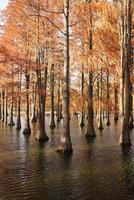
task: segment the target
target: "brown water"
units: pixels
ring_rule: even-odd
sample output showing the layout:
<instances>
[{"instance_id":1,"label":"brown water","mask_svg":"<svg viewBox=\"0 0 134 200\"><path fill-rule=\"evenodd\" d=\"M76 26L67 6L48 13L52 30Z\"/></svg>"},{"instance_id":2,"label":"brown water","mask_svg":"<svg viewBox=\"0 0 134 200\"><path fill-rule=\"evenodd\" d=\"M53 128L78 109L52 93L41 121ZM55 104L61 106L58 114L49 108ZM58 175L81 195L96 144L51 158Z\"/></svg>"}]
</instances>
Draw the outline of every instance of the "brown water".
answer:
<instances>
[{"instance_id":1,"label":"brown water","mask_svg":"<svg viewBox=\"0 0 134 200\"><path fill-rule=\"evenodd\" d=\"M54 131L52 131L47 126L47 132L50 138L49 142L44 145L40 145L35 141L34 136L37 128L33 126L34 134L29 137L26 137L21 133L16 132L15 127L11 128L4 126L2 122L0 122L0 200L134 200L134 150L133 146L129 149L122 149L119 143L121 128L121 124L120 120L117 125L113 123L110 127L106 127L102 132L97 131L97 136L95 140L87 141L84 135L86 129L82 129L79 127L77 118L71 121L71 133L74 152L70 158L64 157L56 153L59 142L59 137L62 130L60 122Z\"/></svg>"}]
</instances>

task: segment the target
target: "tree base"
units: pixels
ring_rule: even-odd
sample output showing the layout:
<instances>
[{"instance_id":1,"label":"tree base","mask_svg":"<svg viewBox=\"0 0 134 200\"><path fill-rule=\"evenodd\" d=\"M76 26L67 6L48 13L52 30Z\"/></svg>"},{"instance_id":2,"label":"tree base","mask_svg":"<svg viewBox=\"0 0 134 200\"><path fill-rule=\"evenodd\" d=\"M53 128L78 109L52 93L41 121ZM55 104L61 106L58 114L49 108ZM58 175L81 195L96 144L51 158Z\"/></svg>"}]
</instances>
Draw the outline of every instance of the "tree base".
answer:
<instances>
[{"instance_id":1,"label":"tree base","mask_svg":"<svg viewBox=\"0 0 134 200\"><path fill-rule=\"evenodd\" d=\"M49 140L49 138L46 134L45 136L36 135L36 140L40 142L45 142Z\"/></svg>"},{"instance_id":2,"label":"tree base","mask_svg":"<svg viewBox=\"0 0 134 200\"><path fill-rule=\"evenodd\" d=\"M114 121L118 121L118 117L114 117Z\"/></svg>"},{"instance_id":3,"label":"tree base","mask_svg":"<svg viewBox=\"0 0 134 200\"><path fill-rule=\"evenodd\" d=\"M98 128L99 130L103 130L104 129L103 126L99 126Z\"/></svg>"},{"instance_id":4,"label":"tree base","mask_svg":"<svg viewBox=\"0 0 134 200\"><path fill-rule=\"evenodd\" d=\"M90 139L91 138L95 138L96 136L96 134L92 135L87 134L84 136L88 139L89 138Z\"/></svg>"},{"instance_id":5,"label":"tree base","mask_svg":"<svg viewBox=\"0 0 134 200\"><path fill-rule=\"evenodd\" d=\"M7 125L11 127L15 125L16 124L12 121Z\"/></svg>"},{"instance_id":6,"label":"tree base","mask_svg":"<svg viewBox=\"0 0 134 200\"><path fill-rule=\"evenodd\" d=\"M31 129L30 128L26 128L23 130L23 134L26 135L30 135L31 133Z\"/></svg>"},{"instance_id":7,"label":"tree base","mask_svg":"<svg viewBox=\"0 0 134 200\"><path fill-rule=\"evenodd\" d=\"M134 128L133 119L129 124L129 129L133 129Z\"/></svg>"},{"instance_id":8,"label":"tree base","mask_svg":"<svg viewBox=\"0 0 134 200\"><path fill-rule=\"evenodd\" d=\"M80 127L84 127L85 126L84 122L81 122L80 125Z\"/></svg>"},{"instance_id":9,"label":"tree base","mask_svg":"<svg viewBox=\"0 0 134 200\"><path fill-rule=\"evenodd\" d=\"M31 123L36 123L37 122L37 118L35 117L34 116L31 120Z\"/></svg>"},{"instance_id":10,"label":"tree base","mask_svg":"<svg viewBox=\"0 0 134 200\"><path fill-rule=\"evenodd\" d=\"M62 120L59 118L57 118L57 122L60 122Z\"/></svg>"},{"instance_id":11,"label":"tree base","mask_svg":"<svg viewBox=\"0 0 134 200\"><path fill-rule=\"evenodd\" d=\"M51 124L48 126L52 129L54 129L56 127L55 124Z\"/></svg>"},{"instance_id":12,"label":"tree base","mask_svg":"<svg viewBox=\"0 0 134 200\"><path fill-rule=\"evenodd\" d=\"M133 144L129 143L121 143L121 146L124 147L131 146Z\"/></svg>"},{"instance_id":13,"label":"tree base","mask_svg":"<svg viewBox=\"0 0 134 200\"><path fill-rule=\"evenodd\" d=\"M18 124L16 127L17 132L18 131L21 130L21 124Z\"/></svg>"},{"instance_id":14,"label":"tree base","mask_svg":"<svg viewBox=\"0 0 134 200\"><path fill-rule=\"evenodd\" d=\"M107 122L106 125L109 126L110 126L110 122Z\"/></svg>"},{"instance_id":15,"label":"tree base","mask_svg":"<svg viewBox=\"0 0 134 200\"><path fill-rule=\"evenodd\" d=\"M72 148L70 149L65 149L62 147L61 147L57 150L57 154L58 153L65 155L71 155L73 153L73 149Z\"/></svg>"}]
</instances>

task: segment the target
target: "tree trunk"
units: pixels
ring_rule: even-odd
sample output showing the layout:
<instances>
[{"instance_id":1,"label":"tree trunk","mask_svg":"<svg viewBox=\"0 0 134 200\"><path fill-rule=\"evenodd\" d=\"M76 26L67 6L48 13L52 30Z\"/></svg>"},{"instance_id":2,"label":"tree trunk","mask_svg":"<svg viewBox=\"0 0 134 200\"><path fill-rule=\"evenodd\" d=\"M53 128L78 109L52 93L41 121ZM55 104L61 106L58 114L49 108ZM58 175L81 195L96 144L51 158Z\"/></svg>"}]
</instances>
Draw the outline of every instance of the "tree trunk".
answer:
<instances>
[{"instance_id":1,"label":"tree trunk","mask_svg":"<svg viewBox=\"0 0 134 200\"><path fill-rule=\"evenodd\" d=\"M51 92L50 97L50 99L51 103L50 101L51 106L50 110L51 108L50 113L50 126L51 128L55 128L55 122L54 115L55 117L54 110L54 64L52 64L51 66L51 70L50 74L51 72L50 77L50 94Z\"/></svg>"},{"instance_id":2,"label":"tree trunk","mask_svg":"<svg viewBox=\"0 0 134 200\"><path fill-rule=\"evenodd\" d=\"M13 85L12 88L12 93L11 106L10 119L10 121L8 125L12 127L13 126L15 125L13 118L13 112L14 108L14 104L13 100L14 102L13 97Z\"/></svg>"},{"instance_id":3,"label":"tree trunk","mask_svg":"<svg viewBox=\"0 0 134 200\"><path fill-rule=\"evenodd\" d=\"M21 123L20 110L20 96L18 99L17 112L17 120L16 129L19 131L21 128Z\"/></svg>"},{"instance_id":4,"label":"tree trunk","mask_svg":"<svg viewBox=\"0 0 134 200\"><path fill-rule=\"evenodd\" d=\"M5 118L5 124L9 123L8 122L8 105L7 96L6 99L6 106L5 104L6 108L6 110L5 110L6 112L5 115L6 113Z\"/></svg>"},{"instance_id":5,"label":"tree trunk","mask_svg":"<svg viewBox=\"0 0 134 200\"><path fill-rule=\"evenodd\" d=\"M115 82L115 79L114 82L114 121L117 121L119 117L118 114L118 90L117 86Z\"/></svg>"},{"instance_id":6,"label":"tree trunk","mask_svg":"<svg viewBox=\"0 0 134 200\"><path fill-rule=\"evenodd\" d=\"M2 122L4 122L5 118L5 92L3 88L2 95Z\"/></svg>"},{"instance_id":7,"label":"tree trunk","mask_svg":"<svg viewBox=\"0 0 134 200\"><path fill-rule=\"evenodd\" d=\"M57 97L58 95L57 102L57 122L61 122L59 121L63 118L61 118L61 114L60 110L62 110L60 108L61 104L60 106L61 100L61 81L60 68L60 64L59 66L59 73L58 80L58 84Z\"/></svg>"},{"instance_id":8,"label":"tree trunk","mask_svg":"<svg viewBox=\"0 0 134 200\"><path fill-rule=\"evenodd\" d=\"M87 121L88 119L87 130L86 137L96 137L94 126L94 122L93 117L94 119L93 106L93 89L92 76L92 72L89 72L89 78L88 93L88 117Z\"/></svg>"},{"instance_id":9,"label":"tree trunk","mask_svg":"<svg viewBox=\"0 0 134 200\"><path fill-rule=\"evenodd\" d=\"M121 69L120 84L120 115L123 116L124 116L124 76L125 60L125 49L124 45L125 39L125 28L124 23L125 23L124 19L125 21L122 4L121 2L121 15L120 22L121 20L120 35L120 47L121 51L120 53L121 57L120 64Z\"/></svg>"},{"instance_id":10,"label":"tree trunk","mask_svg":"<svg viewBox=\"0 0 134 200\"><path fill-rule=\"evenodd\" d=\"M2 94L0 92L0 121L2 118Z\"/></svg>"},{"instance_id":11,"label":"tree trunk","mask_svg":"<svg viewBox=\"0 0 134 200\"><path fill-rule=\"evenodd\" d=\"M132 1L130 0L125 0L124 4L124 8L125 26L125 33L126 39L125 37L125 42L124 47L125 45L125 49L126 55L125 53L126 58L125 73L125 110L123 122L122 133L122 139L121 144L123 145L127 145L127 146L131 145L131 139L129 131L129 123L131 112L131 85L130 78L131 60L131 40L132 22Z\"/></svg>"},{"instance_id":12,"label":"tree trunk","mask_svg":"<svg viewBox=\"0 0 134 200\"><path fill-rule=\"evenodd\" d=\"M132 98L133 88L131 81L130 83L130 92L131 92L130 96L131 94L130 99L130 110L131 108L130 113L129 124L129 128L132 129L134 128L133 117L133 96Z\"/></svg>"},{"instance_id":13,"label":"tree trunk","mask_svg":"<svg viewBox=\"0 0 134 200\"><path fill-rule=\"evenodd\" d=\"M81 79L81 94L82 100L81 111L81 115L80 126L83 127L85 125L84 122L85 115L84 110L84 76L83 67L82 65Z\"/></svg>"},{"instance_id":14,"label":"tree trunk","mask_svg":"<svg viewBox=\"0 0 134 200\"><path fill-rule=\"evenodd\" d=\"M102 68L101 71L100 81L99 84L100 82L99 89L99 112L98 110L99 114L99 118L98 121L99 119L98 124L98 129L101 129L99 130L103 129L103 125L102 114Z\"/></svg>"},{"instance_id":15,"label":"tree trunk","mask_svg":"<svg viewBox=\"0 0 134 200\"><path fill-rule=\"evenodd\" d=\"M23 132L23 134L27 135L31 134L30 122L29 111L29 90L30 76L29 74L25 74L26 80L26 88L27 92L26 97L26 117L25 126Z\"/></svg>"},{"instance_id":16,"label":"tree trunk","mask_svg":"<svg viewBox=\"0 0 134 200\"><path fill-rule=\"evenodd\" d=\"M131 145L131 140L129 130L129 121L131 112L130 107L131 107L130 88L130 72L128 68L126 71L125 69L125 110L123 122L122 133L122 139L121 144L124 145Z\"/></svg>"},{"instance_id":17,"label":"tree trunk","mask_svg":"<svg viewBox=\"0 0 134 200\"><path fill-rule=\"evenodd\" d=\"M37 136L36 134L36 139L41 142L45 142L45 141L49 140L49 138L46 133L45 126L45 115L46 99L46 95L47 79L47 66L45 67L44 76L44 83L42 83L41 76L41 71L42 70L38 69L37 77L38 83L38 89L39 105L38 115L39 123L39 128Z\"/></svg>"},{"instance_id":18,"label":"tree trunk","mask_svg":"<svg viewBox=\"0 0 134 200\"><path fill-rule=\"evenodd\" d=\"M59 152L65 153L69 154L72 153L72 146L70 134L70 126L69 111L69 107L70 95L69 86L70 82L69 75L70 62L69 51L69 2L71 1L67 0L64 0L64 24L66 37L65 35L64 55L64 75L63 92L63 130L60 141L60 147L58 151Z\"/></svg>"},{"instance_id":19,"label":"tree trunk","mask_svg":"<svg viewBox=\"0 0 134 200\"><path fill-rule=\"evenodd\" d=\"M36 123L37 122L36 109L36 84L33 84L33 98L32 111L32 117L31 121L32 123Z\"/></svg>"},{"instance_id":20,"label":"tree trunk","mask_svg":"<svg viewBox=\"0 0 134 200\"><path fill-rule=\"evenodd\" d=\"M109 99L110 95L109 97L110 92L109 89L110 89L109 80L109 71L107 68L107 120L106 125L109 126L110 124L110 118L109 107L109 103L110 97Z\"/></svg>"}]
</instances>

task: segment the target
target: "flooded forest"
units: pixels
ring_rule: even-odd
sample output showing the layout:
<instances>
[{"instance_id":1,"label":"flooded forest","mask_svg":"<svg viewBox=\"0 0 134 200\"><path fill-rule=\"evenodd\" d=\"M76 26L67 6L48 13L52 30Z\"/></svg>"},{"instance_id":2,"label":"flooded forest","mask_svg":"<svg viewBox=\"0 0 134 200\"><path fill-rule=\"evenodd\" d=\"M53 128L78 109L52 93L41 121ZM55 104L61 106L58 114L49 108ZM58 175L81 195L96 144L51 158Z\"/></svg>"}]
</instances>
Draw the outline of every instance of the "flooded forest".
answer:
<instances>
[{"instance_id":1,"label":"flooded forest","mask_svg":"<svg viewBox=\"0 0 134 200\"><path fill-rule=\"evenodd\" d=\"M0 0L0 200L134 200L134 95L134 0L6 0Z\"/></svg>"}]
</instances>

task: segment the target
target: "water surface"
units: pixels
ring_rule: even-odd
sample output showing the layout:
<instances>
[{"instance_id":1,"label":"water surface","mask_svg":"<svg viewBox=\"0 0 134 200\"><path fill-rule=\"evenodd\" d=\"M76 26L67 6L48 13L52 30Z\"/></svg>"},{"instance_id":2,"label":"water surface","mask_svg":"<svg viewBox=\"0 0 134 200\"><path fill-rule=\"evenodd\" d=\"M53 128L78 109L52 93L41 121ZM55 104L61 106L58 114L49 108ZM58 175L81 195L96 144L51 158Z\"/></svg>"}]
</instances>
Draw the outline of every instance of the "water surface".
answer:
<instances>
[{"instance_id":1,"label":"water surface","mask_svg":"<svg viewBox=\"0 0 134 200\"><path fill-rule=\"evenodd\" d=\"M35 124L32 128L34 133L30 137L26 137L20 132L16 132L15 127L11 128L6 126L0 121L0 200L134 200L134 150L133 146L130 148L122 149L119 143L121 128L121 124L120 120L117 124L112 123L110 127L107 127L101 132L97 130L97 136L95 140L87 141L84 135L86 131L86 128L80 129L78 121L75 117L71 122L71 134L74 152L71 157L65 157L61 156L56 152L59 142L59 138L62 130L60 122L55 130L49 130L49 122L47 117L47 127L46 129L50 139L45 145L41 145L33 138L37 131Z\"/></svg>"}]
</instances>

